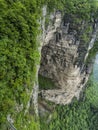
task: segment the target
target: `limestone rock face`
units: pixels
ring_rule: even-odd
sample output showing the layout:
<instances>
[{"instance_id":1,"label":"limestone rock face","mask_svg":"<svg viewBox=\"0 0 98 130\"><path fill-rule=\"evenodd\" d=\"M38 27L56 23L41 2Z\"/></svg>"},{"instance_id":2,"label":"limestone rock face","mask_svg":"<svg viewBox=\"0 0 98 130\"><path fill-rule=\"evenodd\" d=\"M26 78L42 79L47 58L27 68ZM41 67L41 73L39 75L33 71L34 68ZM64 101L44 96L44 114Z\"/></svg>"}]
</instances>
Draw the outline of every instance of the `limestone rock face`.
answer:
<instances>
[{"instance_id":1,"label":"limestone rock face","mask_svg":"<svg viewBox=\"0 0 98 130\"><path fill-rule=\"evenodd\" d=\"M74 96L75 97L79 98L80 93L83 87L87 81L88 77L87 66L85 66L84 62L86 59L87 58L86 55L88 52L89 43L84 43L84 41L80 38L82 34L79 34L84 31L85 25L84 21L83 23L82 21L81 26L79 25L78 24L76 30L68 20L64 20L67 18L65 16L63 19L61 12L59 11L57 11L52 19L54 24L48 27L46 33L41 53L42 54L41 58L41 62L40 67L39 74L43 76L51 79L59 89L49 90L42 90L42 96L46 99L56 103L57 104L65 104L70 103ZM90 34L89 42L92 41L93 38ZM97 33L96 28L94 32L93 34ZM94 38L93 42L93 44L95 40ZM78 31L81 30L81 32ZM92 25L87 25L90 26Z\"/></svg>"}]
</instances>

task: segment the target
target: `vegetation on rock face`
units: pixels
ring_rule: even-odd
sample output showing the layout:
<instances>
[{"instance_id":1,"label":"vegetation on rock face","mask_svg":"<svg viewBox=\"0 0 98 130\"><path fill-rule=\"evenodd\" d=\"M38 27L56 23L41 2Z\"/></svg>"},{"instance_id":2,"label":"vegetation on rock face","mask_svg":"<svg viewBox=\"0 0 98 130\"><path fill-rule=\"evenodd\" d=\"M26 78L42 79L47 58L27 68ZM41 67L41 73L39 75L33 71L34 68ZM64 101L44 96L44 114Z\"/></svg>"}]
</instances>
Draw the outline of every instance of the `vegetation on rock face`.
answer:
<instances>
[{"instance_id":1,"label":"vegetation on rock face","mask_svg":"<svg viewBox=\"0 0 98 130\"><path fill-rule=\"evenodd\" d=\"M39 30L38 19L40 19L41 15L42 6L46 4L50 10L50 5L54 6L52 4L53 1L47 0L48 1L42 0L0 0L0 97L0 128L2 124L2 130L3 130L3 126L5 126L5 122L7 121L7 117L10 113L11 118L14 120L14 123L17 129L30 129L28 130L33 129L33 125L32 128L30 125L33 119L31 118L29 114L24 115L24 113L26 109L27 104L30 98L30 94L33 88L34 83L36 79L35 80L36 69L36 65L39 64L39 57L38 48L37 37L39 34ZM37 126L36 124L36 129L34 126L34 129L38 130ZM26 126L22 125L26 123ZM25 116L28 115L27 117Z\"/></svg>"},{"instance_id":2,"label":"vegetation on rock face","mask_svg":"<svg viewBox=\"0 0 98 130\"><path fill-rule=\"evenodd\" d=\"M91 62L92 58L94 58L95 55L98 51L98 41L96 41L93 48L90 50L89 55L86 61L86 63L87 63Z\"/></svg>"},{"instance_id":3,"label":"vegetation on rock face","mask_svg":"<svg viewBox=\"0 0 98 130\"><path fill-rule=\"evenodd\" d=\"M65 105L57 105L54 112L53 111L52 118L50 119L46 117L45 117L44 121L43 118L40 118L40 126L41 130L97 130L98 128L98 89L98 83L94 83L91 78L86 87L86 91L83 98L79 101L75 100L69 105L63 106ZM98 14L97 13L98 9L97 4L96 6L94 2L95 1L91 2L87 0L79 0L81 1L75 0L65 0L66 2L64 3L65 7L65 11L68 16L70 16L69 15L73 17L74 21L70 21L73 22L71 23L78 24L84 21L90 24L94 23L95 22L94 20L98 18ZM87 26L81 38L82 39L84 44L89 42L89 34L87 33L91 32L92 34L93 30L89 27L91 26ZM90 52L93 56L93 53L95 53L95 51L98 51L97 42L96 43L94 47ZM91 58L91 55L90 56Z\"/></svg>"},{"instance_id":4,"label":"vegetation on rock face","mask_svg":"<svg viewBox=\"0 0 98 130\"><path fill-rule=\"evenodd\" d=\"M39 76L39 89L45 89L43 90L51 89L55 88L55 85L53 81L51 81L51 79L44 77L40 75Z\"/></svg>"},{"instance_id":5,"label":"vegetation on rock face","mask_svg":"<svg viewBox=\"0 0 98 130\"><path fill-rule=\"evenodd\" d=\"M74 0L69 1L67 0L62 1L58 0L6 0L0 0L0 128L3 130L3 127L5 127L5 123L7 120L7 116L9 113L14 121L15 127L19 130L23 129L24 130L38 130L39 125L35 121L34 117L28 114L24 115L24 112L26 108L27 103L30 97L30 93L33 87L35 79L36 69L36 65L38 64L39 60L38 46L37 39L36 39L39 34L38 26L38 19L40 19L42 6L46 4L50 12L54 9L52 8L62 9L66 11L71 14L75 14L84 19L89 18L91 13L91 9L97 14L93 7L89 2L89 0L80 0L82 1Z\"/></svg>"}]
</instances>

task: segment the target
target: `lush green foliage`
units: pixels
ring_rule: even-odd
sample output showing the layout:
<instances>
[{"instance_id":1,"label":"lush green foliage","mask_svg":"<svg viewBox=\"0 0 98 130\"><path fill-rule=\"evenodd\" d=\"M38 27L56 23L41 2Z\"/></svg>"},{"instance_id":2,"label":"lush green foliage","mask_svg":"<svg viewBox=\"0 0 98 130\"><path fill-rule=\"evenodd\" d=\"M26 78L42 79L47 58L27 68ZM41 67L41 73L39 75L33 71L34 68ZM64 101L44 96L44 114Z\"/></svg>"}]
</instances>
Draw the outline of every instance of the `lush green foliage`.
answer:
<instances>
[{"instance_id":1,"label":"lush green foliage","mask_svg":"<svg viewBox=\"0 0 98 130\"><path fill-rule=\"evenodd\" d=\"M77 16L77 18L83 19L86 20L90 19L91 15L91 12L94 10L95 13L97 9L96 5L95 1L85 0L72 0L68 1L70 0L65 0L61 2L65 3L64 4L66 13ZM95 6L96 8L94 8Z\"/></svg>"},{"instance_id":2,"label":"lush green foliage","mask_svg":"<svg viewBox=\"0 0 98 130\"><path fill-rule=\"evenodd\" d=\"M42 89L51 89L55 88L55 83L54 85L53 81L51 81L51 79L44 77L40 75L39 76L39 88Z\"/></svg>"},{"instance_id":3,"label":"lush green foliage","mask_svg":"<svg viewBox=\"0 0 98 130\"><path fill-rule=\"evenodd\" d=\"M87 64L92 61L92 60L95 56L95 55L98 51L98 41L96 41L93 48L90 50L89 55L86 61Z\"/></svg>"},{"instance_id":4,"label":"lush green foliage","mask_svg":"<svg viewBox=\"0 0 98 130\"><path fill-rule=\"evenodd\" d=\"M32 0L4 0L0 0L0 97L0 123L5 122L6 118L9 113L17 120L16 118L17 114L16 106L23 104L23 112L26 108L26 106L29 99L30 93L32 89L35 79L36 68L36 64L38 64L39 58L37 40L36 42L36 37L39 33L38 32L38 25L37 20L39 17L39 13L40 15L39 9L36 9L40 6L39 5L38 1Z\"/></svg>"},{"instance_id":5,"label":"lush green foliage","mask_svg":"<svg viewBox=\"0 0 98 130\"><path fill-rule=\"evenodd\" d=\"M87 0L80 1L76 0L70 0L72 1L65 0L63 1L57 0L8 0L0 0L0 124L6 122L6 118L9 113L10 113L13 119L15 119L15 126L19 129L17 130L23 129L30 130L35 129L33 130L38 130L38 124L36 124L32 116L32 119L28 113L25 117L24 113L28 101L30 97L30 93L33 87L35 79L36 67L39 61L38 44L36 39L40 32L38 28L39 27L38 22L39 17L40 19L41 13L41 9L44 4L48 4L47 5L49 12L53 10L54 8L56 9L60 9L64 10L65 7L67 12L67 13L76 14L81 17L85 19L90 17L91 8L89 7L91 7ZM22 112L17 113L16 107L22 104L23 106ZM97 15L96 10L93 10L93 6L92 5L92 9ZM27 128L23 125L23 124L27 124ZM29 123L27 122L30 121Z\"/></svg>"},{"instance_id":6,"label":"lush green foliage","mask_svg":"<svg viewBox=\"0 0 98 130\"><path fill-rule=\"evenodd\" d=\"M54 111L53 117L49 124L47 124L41 120L41 130L97 130L98 128L98 84L92 83L94 82L90 80L87 85L86 92L83 99L81 99L81 101L74 100L70 105L64 106L57 105L56 108L55 113Z\"/></svg>"}]
</instances>

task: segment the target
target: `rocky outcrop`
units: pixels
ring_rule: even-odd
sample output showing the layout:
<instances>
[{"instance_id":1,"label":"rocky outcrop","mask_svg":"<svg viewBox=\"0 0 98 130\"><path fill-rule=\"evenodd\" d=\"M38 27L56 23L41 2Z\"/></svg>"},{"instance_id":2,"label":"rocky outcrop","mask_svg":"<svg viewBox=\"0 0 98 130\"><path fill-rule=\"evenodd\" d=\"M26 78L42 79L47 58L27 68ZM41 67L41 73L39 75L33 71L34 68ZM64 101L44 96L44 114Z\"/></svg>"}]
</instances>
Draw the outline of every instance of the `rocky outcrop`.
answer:
<instances>
[{"instance_id":1,"label":"rocky outcrop","mask_svg":"<svg viewBox=\"0 0 98 130\"><path fill-rule=\"evenodd\" d=\"M93 24L89 24L84 21L83 21L79 24L74 26L72 22L71 24L72 19L70 20L67 19L66 14L63 19L61 12L59 11L57 11L53 16L52 18L53 24L47 28L43 42L41 61L40 70L39 69L39 74L43 76L51 79L59 89L49 90L43 90L41 91L42 95L42 97L46 99L47 100L54 102L57 104L65 104L63 105L70 103L74 97L77 97L79 99L80 92L81 92L88 79L89 75L91 69L88 69L91 67L86 66L84 62L86 60L89 49L90 46L93 45L96 38L96 35L98 31L97 26L93 30L92 25ZM82 36L85 31L86 27L92 28L92 29L92 33L90 29L87 34L89 38L86 44L82 37Z\"/></svg>"}]
</instances>

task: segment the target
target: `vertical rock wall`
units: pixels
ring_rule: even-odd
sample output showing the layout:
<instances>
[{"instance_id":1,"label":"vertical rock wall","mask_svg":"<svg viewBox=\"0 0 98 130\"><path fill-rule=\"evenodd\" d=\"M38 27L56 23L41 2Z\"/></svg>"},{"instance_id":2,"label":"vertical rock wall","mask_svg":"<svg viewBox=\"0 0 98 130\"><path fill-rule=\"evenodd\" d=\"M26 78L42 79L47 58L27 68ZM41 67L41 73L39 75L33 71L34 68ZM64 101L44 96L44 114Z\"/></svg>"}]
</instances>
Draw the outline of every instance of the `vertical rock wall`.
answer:
<instances>
[{"instance_id":1,"label":"vertical rock wall","mask_svg":"<svg viewBox=\"0 0 98 130\"><path fill-rule=\"evenodd\" d=\"M64 18L59 10L53 15L54 16L52 20L53 20L53 24L47 28L43 45L42 50L41 63L39 73L41 75L44 77L50 78L55 84L59 89L49 90L42 90L42 96L46 99L56 103L57 104L65 104L70 103L73 98L74 97L75 97L79 98L80 92L81 92L83 87L87 81L90 72L86 71L88 70L84 63L85 59L86 60L89 46L89 42L90 44L92 43L93 44L96 38L97 28L92 32L88 32L88 36L89 38L88 43L84 43L83 39L81 39L81 37L83 34L83 30L85 34L85 27L91 27L92 29L92 25L87 23L83 21L79 24L81 25L76 25L75 27L72 25L71 20L69 21L65 14Z\"/></svg>"}]
</instances>

